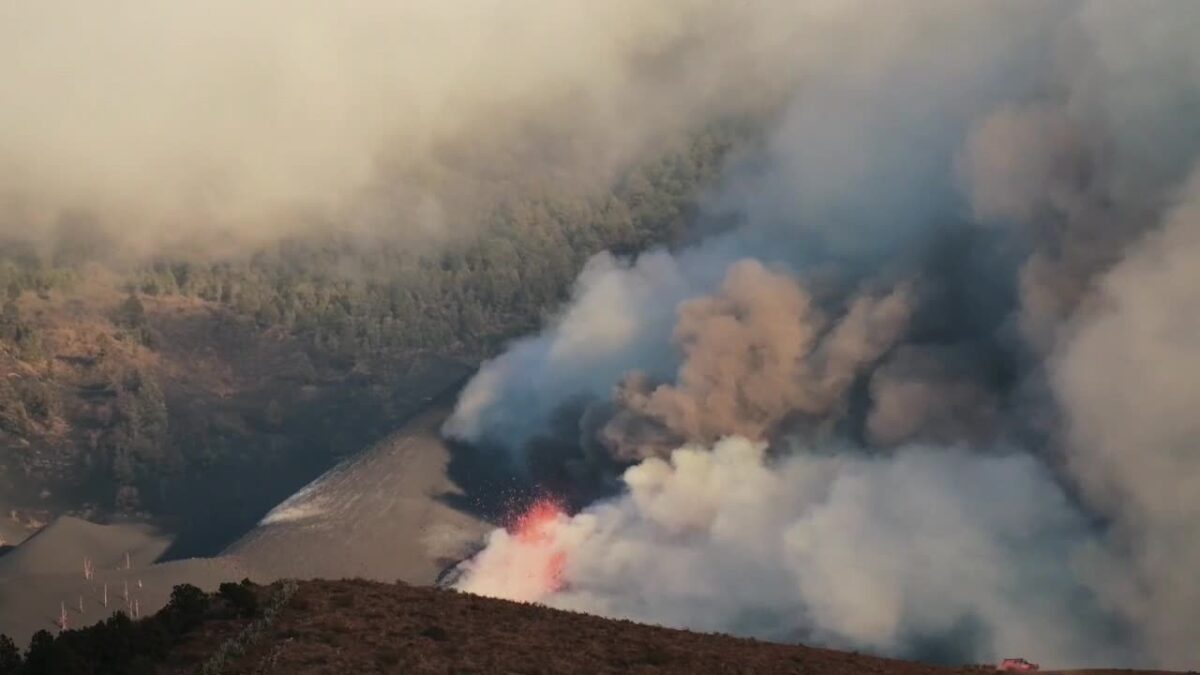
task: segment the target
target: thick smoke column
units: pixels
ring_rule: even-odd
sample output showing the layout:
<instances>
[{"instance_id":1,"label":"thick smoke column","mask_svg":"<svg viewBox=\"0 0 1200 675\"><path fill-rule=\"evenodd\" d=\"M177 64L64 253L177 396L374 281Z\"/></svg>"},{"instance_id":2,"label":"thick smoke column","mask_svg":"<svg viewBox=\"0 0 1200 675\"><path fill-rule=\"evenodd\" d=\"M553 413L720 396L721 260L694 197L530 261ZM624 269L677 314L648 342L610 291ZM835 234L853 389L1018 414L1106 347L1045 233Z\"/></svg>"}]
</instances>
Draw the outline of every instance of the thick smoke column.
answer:
<instances>
[{"instance_id":1,"label":"thick smoke column","mask_svg":"<svg viewBox=\"0 0 1200 675\"><path fill-rule=\"evenodd\" d=\"M541 334L516 342L470 383L446 431L525 460L530 441L561 448L564 464L602 452L611 465L628 465L613 496L555 522L553 551L566 552L562 588L532 594L558 606L679 625L962 661L1021 653L1051 664L1126 663L1188 668L1200 633L1200 515L1195 380L1200 373L1198 180L1200 80L1200 8L1190 2L908 3L900 17L874 6L824 5L821 26L838 39L817 52L786 54L802 73L760 156L732 167L709 203L713 221L738 223L683 250L620 261L601 255L581 277L571 304ZM461 588L509 597L512 561L538 553L497 532L482 554L465 564ZM575 438L560 421L569 411L583 411Z\"/></svg>"}]
</instances>

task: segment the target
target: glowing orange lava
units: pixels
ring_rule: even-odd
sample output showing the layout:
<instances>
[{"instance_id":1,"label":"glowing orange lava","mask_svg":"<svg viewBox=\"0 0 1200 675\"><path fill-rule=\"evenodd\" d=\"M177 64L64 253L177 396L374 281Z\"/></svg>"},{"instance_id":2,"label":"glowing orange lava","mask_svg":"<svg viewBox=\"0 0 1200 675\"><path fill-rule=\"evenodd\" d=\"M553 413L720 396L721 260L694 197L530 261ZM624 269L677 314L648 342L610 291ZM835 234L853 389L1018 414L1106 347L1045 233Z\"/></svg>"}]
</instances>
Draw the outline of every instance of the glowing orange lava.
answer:
<instances>
[{"instance_id":1,"label":"glowing orange lava","mask_svg":"<svg viewBox=\"0 0 1200 675\"><path fill-rule=\"evenodd\" d=\"M535 549L545 549L527 572L532 578L541 580L540 585L546 594L562 589L566 554L555 542L554 529L566 512L559 503L549 498L540 498L516 518L510 530L521 545Z\"/></svg>"}]
</instances>

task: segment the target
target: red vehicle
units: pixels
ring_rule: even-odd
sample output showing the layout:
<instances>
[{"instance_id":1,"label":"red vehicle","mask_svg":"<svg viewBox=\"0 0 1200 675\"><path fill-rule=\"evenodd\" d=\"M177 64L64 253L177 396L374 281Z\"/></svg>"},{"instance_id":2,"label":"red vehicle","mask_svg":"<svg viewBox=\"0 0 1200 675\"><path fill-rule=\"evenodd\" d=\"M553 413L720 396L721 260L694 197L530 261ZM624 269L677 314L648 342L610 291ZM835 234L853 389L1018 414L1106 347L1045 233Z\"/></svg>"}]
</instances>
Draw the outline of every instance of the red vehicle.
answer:
<instances>
[{"instance_id":1,"label":"red vehicle","mask_svg":"<svg viewBox=\"0 0 1200 675\"><path fill-rule=\"evenodd\" d=\"M1039 665L1028 661L1022 658L1013 658L1011 659L1004 659L999 666L999 671L1014 672L1025 672L1040 671Z\"/></svg>"}]
</instances>

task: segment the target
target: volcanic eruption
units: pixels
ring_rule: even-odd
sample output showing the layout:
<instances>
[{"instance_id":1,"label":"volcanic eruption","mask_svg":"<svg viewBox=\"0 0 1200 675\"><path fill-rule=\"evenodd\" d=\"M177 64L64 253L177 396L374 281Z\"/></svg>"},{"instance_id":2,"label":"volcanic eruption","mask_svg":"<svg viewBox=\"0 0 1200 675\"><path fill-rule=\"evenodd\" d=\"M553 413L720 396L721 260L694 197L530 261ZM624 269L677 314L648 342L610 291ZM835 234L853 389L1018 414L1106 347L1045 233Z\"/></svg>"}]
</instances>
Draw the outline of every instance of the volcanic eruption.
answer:
<instances>
[{"instance_id":1,"label":"volcanic eruption","mask_svg":"<svg viewBox=\"0 0 1200 675\"><path fill-rule=\"evenodd\" d=\"M661 623L948 661L992 661L1017 652L1047 664L1185 666L1193 657L1200 624L1200 457L1196 378L1200 373L1200 139L1195 122L1200 86L1200 7L1186 3L911 3L890 8L850 1L797 17L813 48L782 53L801 72L757 154L734 160L697 218L699 237L688 245L625 259L601 253L580 274L570 304L537 334L514 342L469 383L445 429L536 476L548 460L580 481L600 481L603 496L573 515L539 516L536 537L497 530L457 584L464 590Z\"/></svg>"},{"instance_id":2,"label":"volcanic eruption","mask_svg":"<svg viewBox=\"0 0 1200 675\"><path fill-rule=\"evenodd\" d=\"M486 551L467 563L458 587L469 592L526 602L539 601L562 589L567 558L567 544L561 538L568 519L560 503L542 496L514 517L510 527L496 531L490 535Z\"/></svg>"}]
</instances>

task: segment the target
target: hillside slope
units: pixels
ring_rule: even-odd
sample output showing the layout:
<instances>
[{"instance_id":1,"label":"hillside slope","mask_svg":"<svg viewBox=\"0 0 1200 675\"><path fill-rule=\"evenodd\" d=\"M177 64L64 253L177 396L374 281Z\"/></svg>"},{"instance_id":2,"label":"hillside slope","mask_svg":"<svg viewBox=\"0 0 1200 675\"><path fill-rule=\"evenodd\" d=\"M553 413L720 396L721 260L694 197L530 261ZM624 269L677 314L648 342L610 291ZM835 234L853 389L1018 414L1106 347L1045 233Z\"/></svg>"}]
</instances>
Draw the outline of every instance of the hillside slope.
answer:
<instances>
[{"instance_id":1,"label":"hillside slope","mask_svg":"<svg viewBox=\"0 0 1200 675\"><path fill-rule=\"evenodd\" d=\"M261 524L245 534L218 558L184 558L168 555L176 541L173 534L139 522L102 525L62 516L0 558L0 631L24 643L37 630L53 628L62 603L66 603L70 626L85 626L105 618L115 609L121 608L126 587L144 615L155 612L165 604L174 585L188 583L210 591L222 582L246 578L266 583L282 578L357 577L431 585L443 569L473 553L492 525L451 502L464 494L450 474L451 450L436 433L449 410L445 400L434 399L429 408L379 443L338 466L271 511ZM84 579L83 558L92 560L96 578ZM108 587L109 606L102 606L105 583Z\"/></svg>"},{"instance_id":2,"label":"hillside slope","mask_svg":"<svg viewBox=\"0 0 1200 675\"><path fill-rule=\"evenodd\" d=\"M18 512L0 525L0 537L12 544L64 512L99 520L115 513L173 517L184 536L171 555L213 555L230 543L223 533L241 534L272 507L346 457L383 438L447 385L512 338L529 332L568 298L576 276L591 257L604 250L627 256L658 246L680 245L689 238L705 191L716 181L728 155L754 135L747 125L731 121L698 129L632 161L609 185L565 185L544 176L515 191L502 190L471 209L450 235L419 245L406 236L407 222L374 234L316 227L242 247L189 247L132 255L86 220L59 223L50 242L15 233L0 235L0 513ZM224 498L214 505L209 497L218 489Z\"/></svg>"},{"instance_id":3,"label":"hillside slope","mask_svg":"<svg viewBox=\"0 0 1200 675\"><path fill-rule=\"evenodd\" d=\"M332 578L359 577L385 581L403 580L410 583L433 584L441 571L473 553L493 525L446 502L450 498L463 496L461 488L447 475L452 453L437 432L450 410L447 405L434 405L376 446L340 464L268 513L261 523L224 552L272 578Z\"/></svg>"},{"instance_id":4,"label":"hillside slope","mask_svg":"<svg viewBox=\"0 0 1200 675\"><path fill-rule=\"evenodd\" d=\"M227 558L193 559L158 562L171 543L170 536L148 525L135 523L100 525L64 515L0 558L0 631L23 645L39 630L56 630L60 612L65 607L69 627L78 628L102 621L118 610L131 612L135 600L141 614L147 615L157 611L166 604L174 586L187 583L212 591L222 582L239 580L255 574L235 560ZM85 579L82 562L86 556L91 562L95 571L92 579Z\"/></svg>"},{"instance_id":5,"label":"hillside slope","mask_svg":"<svg viewBox=\"0 0 1200 675\"><path fill-rule=\"evenodd\" d=\"M656 627L429 588L356 581L305 581L263 638L226 672L239 674L270 673L802 673L806 675L940 675L994 672L988 667L944 667L794 645L784 645ZM187 645L191 653L205 653L204 645ZM1099 675L1106 671L1078 671L1078 675Z\"/></svg>"},{"instance_id":6,"label":"hillside slope","mask_svg":"<svg viewBox=\"0 0 1200 675\"><path fill-rule=\"evenodd\" d=\"M38 633L22 656L11 642L0 635L0 672L22 675L97 675L213 673L256 675L275 673L521 673L798 673L806 675L990 675L996 672L992 664L939 666L832 650L676 630L425 587L352 580L295 582L290 580L263 587L252 583L224 584L212 595L192 586L177 586L163 611L131 621L121 614L91 628ZM1077 670L1056 672L1060 675L1170 675L1162 671Z\"/></svg>"},{"instance_id":7,"label":"hillside slope","mask_svg":"<svg viewBox=\"0 0 1200 675\"><path fill-rule=\"evenodd\" d=\"M142 297L138 302L143 329L154 338L153 348L141 343L116 317L130 300L112 290L113 282L103 270L93 270L87 291L21 297L21 320L38 334L38 356L25 358L0 344L0 418L0 459L1 536L12 545L63 512L103 521L114 511L135 515L169 516L181 538L170 553L174 557L214 554L255 523L262 514L336 462L379 440L471 371L469 365L422 354L352 367L325 359L292 336L264 330L213 301L178 296Z\"/></svg>"}]
</instances>

